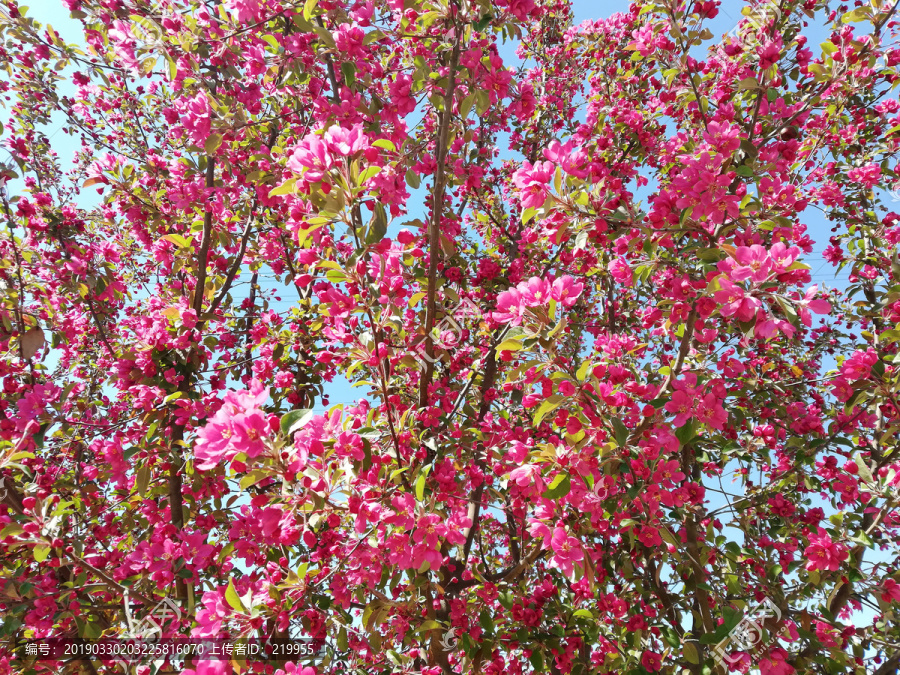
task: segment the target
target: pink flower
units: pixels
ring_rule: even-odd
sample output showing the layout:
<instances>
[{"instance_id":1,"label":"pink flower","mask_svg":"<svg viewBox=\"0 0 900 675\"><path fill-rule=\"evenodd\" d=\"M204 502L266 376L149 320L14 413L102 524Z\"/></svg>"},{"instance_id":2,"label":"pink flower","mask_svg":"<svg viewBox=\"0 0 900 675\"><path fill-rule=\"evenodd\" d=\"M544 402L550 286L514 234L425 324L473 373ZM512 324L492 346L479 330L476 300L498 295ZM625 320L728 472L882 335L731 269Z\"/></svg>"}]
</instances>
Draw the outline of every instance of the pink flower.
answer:
<instances>
[{"instance_id":1,"label":"pink flower","mask_svg":"<svg viewBox=\"0 0 900 675\"><path fill-rule=\"evenodd\" d=\"M321 181L324 176L331 168L334 162L322 137L317 134L307 134L295 148L287 163L287 168L296 174L303 174L304 178L311 182Z\"/></svg>"},{"instance_id":2,"label":"pink flower","mask_svg":"<svg viewBox=\"0 0 900 675\"><path fill-rule=\"evenodd\" d=\"M526 308L524 301L520 292L516 289L512 289L499 294L497 301L497 311L492 312L492 316L496 321L503 322L508 322L515 326L520 325Z\"/></svg>"},{"instance_id":3,"label":"pink flower","mask_svg":"<svg viewBox=\"0 0 900 675\"><path fill-rule=\"evenodd\" d=\"M677 427L683 426L694 414L694 398L686 392L682 390L673 391L672 398L664 406L665 410L676 415L673 424Z\"/></svg>"},{"instance_id":4,"label":"pink flower","mask_svg":"<svg viewBox=\"0 0 900 675\"><path fill-rule=\"evenodd\" d=\"M847 559L849 554L846 546L838 542L833 541L824 529L818 528L818 534L809 536L809 546L804 550L808 561L806 565L806 570L821 570L834 571L839 569L842 562Z\"/></svg>"},{"instance_id":5,"label":"pink flower","mask_svg":"<svg viewBox=\"0 0 900 675\"><path fill-rule=\"evenodd\" d=\"M205 92L200 92L193 97L182 103L180 119L190 137L193 144L202 147L209 135L211 127L211 107Z\"/></svg>"},{"instance_id":6,"label":"pink flower","mask_svg":"<svg viewBox=\"0 0 900 675\"><path fill-rule=\"evenodd\" d=\"M883 585L883 592L880 598L885 602L900 602L900 584L892 578L887 578Z\"/></svg>"},{"instance_id":7,"label":"pink flower","mask_svg":"<svg viewBox=\"0 0 900 675\"><path fill-rule=\"evenodd\" d=\"M550 162L536 162L533 167L529 162L525 161L522 168L518 169L513 176L513 183L519 189L522 208L537 208L542 206L548 194L548 185L555 172L555 166Z\"/></svg>"},{"instance_id":8,"label":"pink flower","mask_svg":"<svg viewBox=\"0 0 900 675\"><path fill-rule=\"evenodd\" d=\"M227 0L226 4L232 15L236 18L238 22L245 22L250 23L256 21L259 15L260 7L258 0Z\"/></svg>"},{"instance_id":9,"label":"pink flower","mask_svg":"<svg viewBox=\"0 0 900 675\"><path fill-rule=\"evenodd\" d=\"M644 668L651 673L660 671L662 668L662 660L661 655L651 651L644 651L641 658L641 663Z\"/></svg>"},{"instance_id":10,"label":"pink flower","mask_svg":"<svg viewBox=\"0 0 900 675\"><path fill-rule=\"evenodd\" d=\"M518 19L522 21L526 20L529 15L535 10L536 6L534 0L499 0L497 4L500 6L504 6L508 7L509 12Z\"/></svg>"},{"instance_id":11,"label":"pink flower","mask_svg":"<svg viewBox=\"0 0 900 675\"><path fill-rule=\"evenodd\" d=\"M413 535L413 551L412 566L418 568L425 562L429 563L432 569L438 569L444 559L439 550L441 543L440 538L446 536L447 528L439 514L430 513L420 517Z\"/></svg>"},{"instance_id":12,"label":"pink flower","mask_svg":"<svg viewBox=\"0 0 900 675\"><path fill-rule=\"evenodd\" d=\"M231 675L233 671L230 661L224 660L213 660L211 661L199 661L196 665L196 669L186 669L182 671L182 675Z\"/></svg>"},{"instance_id":13,"label":"pink flower","mask_svg":"<svg viewBox=\"0 0 900 675\"><path fill-rule=\"evenodd\" d=\"M811 319L810 310L818 314L826 314L830 312L832 308L829 302L823 299L816 299L815 296L818 291L817 284L808 289L803 299L799 302L800 318L804 325L811 326Z\"/></svg>"},{"instance_id":14,"label":"pink flower","mask_svg":"<svg viewBox=\"0 0 900 675\"><path fill-rule=\"evenodd\" d=\"M576 303L578 298L581 294L584 287L583 283L577 282L569 275L555 279L551 288L551 297L558 302L565 308L570 308Z\"/></svg>"},{"instance_id":15,"label":"pink flower","mask_svg":"<svg viewBox=\"0 0 900 675\"><path fill-rule=\"evenodd\" d=\"M247 414L240 414L233 417L231 426L233 434L231 439L232 445L236 452L245 454L249 457L255 457L261 454L265 449L264 440L268 432L268 427L265 414L261 411L255 410Z\"/></svg>"},{"instance_id":16,"label":"pink flower","mask_svg":"<svg viewBox=\"0 0 900 675\"><path fill-rule=\"evenodd\" d=\"M523 281L517 285L517 289L521 295L522 300L527 307L540 306L549 302L551 294L551 284L547 281L536 277L532 277L527 281Z\"/></svg>"},{"instance_id":17,"label":"pink flower","mask_svg":"<svg viewBox=\"0 0 900 675\"><path fill-rule=\"evenodd\" d=\"M654 548L661 545L663 541L657 529L651 526L645 526L640 528L640 530L637 535L638 540L645 546L649 548Z\"/></svg>"},{"instance_id":18,"label":"pink flower","mask_svg":"<svg viewBox=\"0 0 900 675\"><path fill-rule=\"evenodd\" d=\"M569 380L563 380L559 382L557 387L560 394L564 396L571 396L576 393L576 388Z\"/></svg>"},{"instance_id":19,"label":"pink flower","mask_svg":"<svg viewBox=\"0 0 900 675\"><path fill-rule=\"evenodd\" d=\"M521 488L528 488L533 485L537 484L542 487L541 471L539 465L527 464L514 469L510 474L510 481Z\"/></svg>"},{"instance_id":20,"label":"pink flower","mask_svg":"<svg viewBox=\"0 0 900 675\"><path fill-rule=\"evenodd\" d=\"M570 175L583 179L587 176L587 172L582 168L586 163L588 159L586 152L583 150L574 150L574 140L569 140L564 144L560 144L559 140L553 140L543 153L546 158L552 162L562 167L564 171Z\"/></svg>"},{"instance_id":21,"label":"pink flower","mask_svg":"<svg viewBox=\"0 0 900 675\"><path fill-rule=\"evenodd\" d=\"M787 661L788 654L785 650L779 647L773 649L765 656L761 660L759 666L761 675L790 675L796 671Z\"/></svg>"},{"instance_id":22,"label":"pink flower","mask_svg":"<svg viewBox=\"0 0 900 675\"><path fill-rule=\"evenodd\" d=\"M741 246L735 250L735 259L737 263L732 269L728 275L733 281L740 281L749 278L754 282L758 283L766 280L772 271L772 263L765 248L759 245L753 245L749 247Z\"/></svg>"},{"instance_id":23,"label":"pink flower","mask_svg":"<svg viewBox=\"0 0 900 675\"><path fill-rule=\"evenodd\" d=\"M578 539L574 537L569 536L564 528L560 527L556 527L553 532L550 544L554 553L552 561L553 566L557 567L562 573L568 577L572 575L574 571L574 565L583 559L583 552Z\"/></svg>"},{"instance_id":24,"label":"pink flower","mask_svg":"<svg viewBox=\"0 0 900 675\"><path fill-rule=\"evenodd\" d=\"M744 290L726 278L719 278L720 290L715 293L715 300L721 304L719 311L723 317L735 316L740 321L748 321L752 319L761 303L758 299L744 296Z\"/></svg>"},{"instance_id":25,"label":"pink flower","mask_svg":"<svg viewBox=\"0 0 900 675\"><path fill-rule=\"evenodd\" d=\"M777 273L785 272L796 260L800 253L800 249L796 246L787 247L783 242L776 242L769 251L769 258L771 259Z\"/></svg>"},{"instance_id":26,"label":"pink flower","mask_svg":"<svg viewBox=\"0 0 900 675\"><path fill-rule=\"evenodd\" d=\"M652 482L657 484L664 483L681 483L685 478L685 474L680 469L680 463L676 460L661 461L652 477Z\"/></svg>"},{"instance_id":27,"label":"pink flower","mask_svg":"<svg viewBox=\"0 0 900 675\"><path fill-rule=\"evenodd\" d=\"M727 422L727 414L716 395L712 393L708 393L703 398L698 406L696 416L699 421L706 424L712 428L722 430Z\"/></svg>"},{"instance_id":28,"label":"pink flower","mask_svg":"<svg viewBox=\"0 0 900 675\"><path fill-rule=\"evenodd\" d=\"M265 449L265 438L268 434L267 417L265 412L258 407L268 399L268 388L263 387L258 381L254 380L249 391L229 392L224 397L223 404L216 413L198 433L194 449L195 464L198 469L209 470L223 461L231 460L239 453L244 452L250 457L259 456Z\"/></svg>"},{"instance_id":29,"label":"pink flower","mask_svg":"<svg viewBox=\"0 0 900 675\"><path fill-rule=\"evenodd\" d=\"M871 368L878 360L878 355L871 346L866 352L858 350L848 359L841 365L841 375L851 381L868 378L871 373Z\"/></svg>"},{"instance_id":30,"label":"pink flower","mask_svg":"<svg viewBox=\"0 0 900 675\"><path fill-rule=\"evenodd\" d=\"M769 40L762 44L757 49L757 53L760 57L759 66L760 70L766 70L780 59L781 50L780 39L776 41Z\"/></svg>"},{"instance_id":31,"label":"pink flower","mask_svg":"<svg viewBox=\"0 0 900 675\"><path fill-rule=\"evenodd\" d=\"M621 258L616 258L609 263L608 268L609 272L618 283L630 287L633 282L633 276L632 271L625 260Z\"/></svg>"},{"instance_id":32,"label":"pink flower","mask_svg":"<svg viewBox=\"0 0 900 675\"><path fill-rule=\"evenodd\" d=\"M357 124L348 130L336 125L329 128L326 132L324 138L327 147L330 152L344 157L353 155L368 147L368 139L362 130L362 124Z\"/></svg>"},{"instance_id":33,"label":"pink flower","mask_svg":"<svg viewBox=\"0 0 900 675\"><path fill-rule=\"evenodd\" d=\"M870 163L864 166L852 169L847 174L850 181L863 184L865 187L870 188L877 184L881 175L881 168L879 164L874 163Z\"/></svg>"}]
</instances>

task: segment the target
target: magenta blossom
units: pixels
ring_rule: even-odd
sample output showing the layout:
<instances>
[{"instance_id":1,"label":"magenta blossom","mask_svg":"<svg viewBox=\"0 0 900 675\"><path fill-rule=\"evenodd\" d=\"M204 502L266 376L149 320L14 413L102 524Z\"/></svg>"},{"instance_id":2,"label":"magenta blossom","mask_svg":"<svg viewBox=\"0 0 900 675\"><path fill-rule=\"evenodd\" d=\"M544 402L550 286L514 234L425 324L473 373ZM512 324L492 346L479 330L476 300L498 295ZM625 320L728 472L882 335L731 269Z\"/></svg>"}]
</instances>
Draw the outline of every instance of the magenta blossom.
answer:
<instances>
[{"instance_id":1,"label":"magenta blossom","mask_svg":"<svg viewBox=\"0 0 900 675\"><path fill-rule=\"evenodd\" d=\"M205 92L200 92L193 97L182 103L180 118L181 122L191 139L194 145L203 146L210 133L211 127L211 107Z\"/></svg>"},{"instance_id":2,"label":"magenta blossom","mask_svg":"<svg viewBox=\"0 0 900 675\"><path fill-rule=\"evenodd\" d=\"M574 565L581 562L584 556L579 540L575 537L569 536L565 529L561 527L556 527L553 532L550 544L554 554L552 560L551 565L557 568L567 577L571 577L574 572Z\"/></svg>"},{"instance_id":3,"label":"magenta blossom","mask_svg":"<svg viewBox=\"0 0 900 675\"><path fill-rule=\"evenodd\" d=\"M849 554L846 546L839 542L833 541L824 529L818 528L818 534L809 536L809 545L804 552L808 560L805 568L810 571L819 570L834 571L839 569L842 562L847 559Z\"/></svg>"},{"instance_id":4,"label":"magenta blossom","mask_svg":"<svg viewBox=\"0 0 900 675\"><path fill-rule=\"evenodd\" d=\"M307 181L314 182L321 181L333 165L334 161L325 142L319 134L307 134L295 148L287 163L287 168L297 175L302 174Z\"/></svg>"},{"instance_id":5,"label":"magenta blossom","mask_svg":"<svg viewBox=\"0 0 900 675\"><path fill-rule=\"evenodd\" d=\"M537 208L542 206L548 194L548 186L555 172L555 166L550 162L537 162L532 166L527 160L523 165L513 176L513 183L519 190L521 198L521 204L523 208Z\"/></svg>"},{"instance_id":6,"label":"magenta blossom","mask_svg":"<svg viewBox=\"0 0 900 675\"><path fill-rule=\"evenodd\" d=\"M574 305L581 294L584 287L583 283L577 282L570 276L566 275L556 279L553 283L551 289L551 297L558 302L565 308L570 308Z\"/></svg>"},{"instance_id":7,"label":"magenta blossom","mask_svg":"<svg viewBox=\"0 0 900 675\"><path fill-rule=\"evenodd\" d=\"M345 129L339 126L331 126L326 132L324 136L325 143L329 151L333 154L345 157L354 155L369 146L368 139L362 130L362 124L356 124L350 129Z\"/></svg>"}]
</instances>

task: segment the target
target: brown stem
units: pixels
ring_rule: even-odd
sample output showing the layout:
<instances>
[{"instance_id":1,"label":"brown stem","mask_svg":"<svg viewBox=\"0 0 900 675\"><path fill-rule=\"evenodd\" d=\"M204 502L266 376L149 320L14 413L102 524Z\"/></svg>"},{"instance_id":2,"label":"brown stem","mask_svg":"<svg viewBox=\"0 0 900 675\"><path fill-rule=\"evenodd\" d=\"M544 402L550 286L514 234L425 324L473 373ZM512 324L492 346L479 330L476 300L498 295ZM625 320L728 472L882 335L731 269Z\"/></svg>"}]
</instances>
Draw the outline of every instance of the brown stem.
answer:
<instances>
[{"instance_id":1,"label":"brown stem","mask_svg":"<svg viewBox=\"0 0 900 675\"><path fill-rule=\"evenodd\" d=\"M428 390L434 372L433 359L433 343L431 332L434 327L436 318L437 267L440 254L440 226L445 194L445 166L449 128L452 117L453 98L456 85L456 76L461 46L461 36L459 27L455 27L455 39L449 66L449 83L443 100L444 108L441 115L435 155L436 161L435 180L432 195L432 216L429 226L429 259L425 335L424 344L427 364L420 381L419 396L419 408L427 406Z\"/></svg>"},{"instance_id":2,"label":"brown stem","mask_svg":"<svg viewBox=\"0 0 900 675\"><path fill-rule=\"evenodd\" d=\"M208 201L204 217L203 232L198 257L198 272L193 301L193 308L198 318L202 312L207 274L207 266L212 230L212 207ZM206 178L205 185L208 190L215 186L215 157L207 156ZM211 199L211 194L207 194L207 201Z\"/></svg>"}]
</instances>

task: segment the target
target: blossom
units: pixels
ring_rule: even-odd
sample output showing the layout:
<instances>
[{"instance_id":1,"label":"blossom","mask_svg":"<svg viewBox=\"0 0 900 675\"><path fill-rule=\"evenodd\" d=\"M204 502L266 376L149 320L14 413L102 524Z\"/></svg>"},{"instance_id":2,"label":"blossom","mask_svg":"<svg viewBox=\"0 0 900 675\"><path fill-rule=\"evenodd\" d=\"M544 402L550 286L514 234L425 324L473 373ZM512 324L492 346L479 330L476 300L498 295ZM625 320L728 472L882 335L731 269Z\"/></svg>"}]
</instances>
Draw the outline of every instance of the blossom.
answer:
<instances>
[{"instance_id":1,"label":"blossom","mask_svg":"<svg viewBox=\"0 0 900 675\"><path fill-rule=\"evenodd\" d=\"M715 300L721 304L719 311L723 317L733 316L740 321L748 321L752 319L761 303L757 298L745 296L743 289L726 278L719 278L720 290L715 293Z\"/></svg>"},{"instance_id":2,"label":"blossom","mask_svg":"<svg viewBox=\"0 0 900 675\"><path fill-rule=\"evenodd\" d=\"M446 536L448 527L444 524L442 516L431 513L420 516L413 534L413 557L411 563L412 568L419 568L423 563L428 562L432 569L439 569L443 560L440 550L441 543L440 538Z\"/></svg>"},{"instance_id":3,"label":"blossom","mask_svg":"<svg viewBox=\"0 0 900 675\"><path fill-rule=\"evenodd\" d=\"M648 672L659 672L662 668L662 660L661 655L652 651L644 651L641 657L641 664Z\"/></svg>"},{"instance_id":4,"label":"blossom","mask_svg":"<svg viewBox=\"0 0 900 675\"><path fill-rule=\"evenodd\" d=\"M557 301L565 308L570 308L576 303L578 298L581 294L584 287L583 283L577 282L568 274L554 280L551 289L551 298Z\"/></svg>"},{"instance_id":5,"label":"blossom","mask_svg":"<svg viewBox=\"0 0 900 675\"><path fill-rule=\"evenodd\" d=\"M727 422L727 414L716 395L712 393L707 393L700 402L697 408L696 416L699 421L715 429L722 430Z\"/></svg>"},{"instance_id":6,"label":"blossom","mask_svg":"<svg viewBox=\"0 0 900 675\"><path fill-rule=\"evenodd\" d=\"M496 320L502 322L508 322L515 326L520 325L526 308L521 294L517 289L513 289L500 293L497 300L497 311L492 312L492 317Z\"/></svg>"},{"instance_id":7,"label":"blossom","mask_svg":"<svg viewBox=\"0 0 900 675\"><path fill-rule=\"evenodd\" d=\"M306 180L313 182L321 181L333 165L334 161L322 136L313 133L306 135L296 147L287 162L287 168L297 175L302 174Z\"/></svg>"},{"instance_id":8,"label":"blossom","mask_svg":"<svg viewBox=\"0 0 900 675\"><path fill-rule=\"evenodd\" d=\"M800 253L800 249L796 246L786 246L783 242L778 242L773 245L769 251L769 257L773 264L776 272L780 273L785 271L793 265Z\"/></svg>"},{"instance_id":9,"label":"blossom","mask_svg":"<svg viewBox=\"0 0 900 675\"><path fill-rule=\"evenodd\" d=\"M331 153L346 157L357 153L368 146L368 139L362 130L362 124L356 124L350 129L345 129L339 126L331 126L326 132L324 136L324 140L327 147Z\"/></svg>"},{"instance_id":10,"label":"blossom","mask_svg":"<svg viewBox=\"0 0 900 675\"><path fill-rule=\"evenodd\" d=\"M211 131L211 108L209 100L205 92L200 92L193 97L182 103L180 118L182 124L189 135L193 144L203 146Z\"/></svg>"},{"instance_id":11,"label":"blossom","mask_svg":"<svg viewBox=\"0 0 900 675\"><path fill-rule=\"evenodd\" d=\"M550 545L554 553L552 560L552 565L558 568L565 576L570 577L573 573L575 564L581 562L584 556L580 543L578 539L569 535L563 527L557 526L553 531Z\"/></svg>"},{"instance_id":12,"label":"blossom","mask_svg":"<svg viewBox=\"0 0 900 675\"><path fill-rule=\"evenodd\" d=\"M667 483L671 482L678 483L682 482L685 478L685 474L680 469L680 463L676 460L661 461L651 479L653 483Z\"/></svg>"},{"instance_id":13,"label":"blossom","mask_svg":"<svg viewBox=\"0 0 900 675\"><path fill-rule=\"evenodd\" d=\"M842 364L840 369L841 375L851 381L869 378L872 366L878 361L878 356L874 349L870 347L864 352L860 350L855 351L853 355Z\"/></svg>"},{"instance_id":14,"label":"blossom","mask_svg":"<svg viewBox=\"0 0 900 675\"><path fill-rule=\"evenodd\" d=\"M260 5L259 0L227 0L226 4L229 11L238 22L244 22L249 23L257 20L260 10Z\"/></svg>"},{"instance_id":15,"label":"blossom","mask_svg":"<svg viewBox=\"0 0 900 675\"><path fill-rule=\"evenodd\" d=\"M787 661L787 652L782 648L778 647L773 649L765 656L761 660L759 666L761 675L790 675L796 671Z\"/></svg>"},{"instance_id":16,"label":"blossom","mask_svg":"<svg viewBox=\"0 0 900 675\"><path fill-rule=\"evenodd\" d=\"M564 171L568 174L582 179L587 176L587 172L582 168L588 160L587 153L583 150L574 150L574 140L569 140L565 144L561 144L558 140L553 140L543 153L546 158L552 162L561 166Z\"/></svg>"},{"instance_id":17,"label":"blossom","mask_svg":"<svg viewBox=\"0 0 900 675\"><path fill-rule=\"evenodd\" d=\"M182 675L230 675L233 671L230 661L224 660L205 660L197 662L195 669L186 669L182 671Z\"/></svg>"},{"instance_id":18,"label":"blossom","mask_svg":"<svg viewBox=\"0 0 900 675\"><path fill-rule=\"evenodd\" d=\"M900 583L889 577L883 584L881 598L885 602L900 602Z\"/></svg>"},{"instance_id":19,"label":"blossom","mask_svg":"<svg viewBox=\"0 0 900 675\"><path fill-rule=\"evenodd\" d=\"M665 410L676 415L673 424L678 427L683 426L694 414L694 397L687 392L682 390L673 391L672 397L664 406Z\"/></svg>"},{"instance_id":20,"label":"blossom","mask_svg":"<svg viewBox=\"0 0 900 675\"><path fill-rule=\"evenodd\" d=\"M258 381L254 380L249 390L237 392L231 391L225 395L222 406L198 433L194 451L196 467L202 470L209 470L223 461L233 459L238 453L245 453L249 457L256 457L266 449L265 438L268 433L266 413L259 408L268 398L268 388L264 388Z\"/></svg>"},{"instance_id":21,"label":"blossom","mask_svg":"<svg viewBox=\"0 0 900 675\"><path fill-rule=\"evenodd\" d=\"M754 245L749 247L743 246L735 248L734 261L723 261L730 269L727 273L730 279L734 281L750 280L757 283L764 281L768 278L772 270L772 262L765 248L759 245Z\"/></svg>"},{"instance_id":22,"label":"blossom","mask_svg":"<svg viewBox=\"0 0 900 675\"><path fill-rule=\"evenodd\" d=\"M537 208L542 206L548 194L548 185L554 174L555 170L554 165L550 162L537 162L532 166L530 162L525 161L522 168L518 169L513 176L513 183L519 189L522 208Z\"/></svg>"},{"instance_id":23,"label":"blossom","mask_svg":"<svg viewBox=\"0 0 900 675\"><path fill-rule=\"evenodd\" d=\"M847 559L849 554L846 546L833 540L824 529L818 528L818 534L809 536L809 545L805 550L805 554L808 559L806 569L810 571L819 570L835 571L839 569L842 562Z\"/></svg>"},{"instance_id":24,"label":"blossom","mask_svg":"<svg viewBox=\"0 0 900 675\"><path fill-rule=\"evenodd\" d=\"M818 291L817 284L807 290L804 297L799 303L800 317L804 325L811 326L811 319L810 310L818 314L826 314L830 312L832 308L829 302L823 299L816 299L815 296Z\"/></svg>"},{"instance_id":25,"label":"blossom","mask_svg":"<svg viewBox=\"0 0 900 675\"><path fill-rule=\"evenodd\" d=\"M537 277L533 277L528 280L518 284L517 288L523 301L527 307L540 306L548 303L551 297L551 284L547 281Z\"/></svg>"},{"instance_id":26,"label":"blossom","mask_svg":"<svg viewBox=\"0 0 900 675\"><path fill-rule=\"evenodd\" d=\"M520 487L525 488L529 487L537 482L541 480L541 470L539 466L534 464L527 464L516 468L510 472L510 482L515 484Z\"/></svg>"}]
</instances>

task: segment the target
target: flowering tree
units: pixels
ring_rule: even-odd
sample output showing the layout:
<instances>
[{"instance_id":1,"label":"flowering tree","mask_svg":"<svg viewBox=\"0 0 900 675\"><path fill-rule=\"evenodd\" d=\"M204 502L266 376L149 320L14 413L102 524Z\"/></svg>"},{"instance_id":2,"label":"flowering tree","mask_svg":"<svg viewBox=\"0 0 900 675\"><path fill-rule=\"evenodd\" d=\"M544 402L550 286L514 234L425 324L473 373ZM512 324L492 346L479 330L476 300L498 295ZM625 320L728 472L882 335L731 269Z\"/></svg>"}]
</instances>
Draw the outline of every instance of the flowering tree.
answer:
<instances>
[{"instance_id":1,"label":"flowering tree","mask_svg":"<svg viewBox=\"0 0 900 675\"><path fill-rule=\"evenodd\" d=\"M15 645L34 637L121 637L128 617L168 598L181 610L168 635L328 637L329 654L314 663L191 662L183 673L267 672L288 673L728 673L896 673L900 661L900 517L896 346L900 337L900 216L882 201L898 175L900 104L890 93L900 77L894 2L879 0L851 7L821 0L751 4L734 32L718 38L707 26L719 11L717 0L638 2L626 13L574 27L566 0L65 0L66 9L84 25L84 43L69 44L7 0L0 24L8 117L3 139L15 162L3 176L0 288L0 400L2 673L122 672L102 658L36 662ZM850 272L850 286L837 292L811 286L809 218L818 210L834 224L826 259ZM80 144L72 169L64 169L44 130L54 115ZM315 415L336 376L361 386L359 402ZM735 638L760 602L767 608L751 640ZM512 40L525 66L510 70L497 47Z\"/></svg>"}]
</instances>

